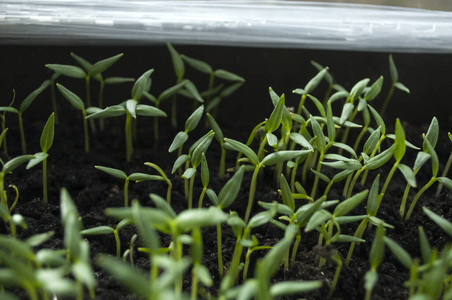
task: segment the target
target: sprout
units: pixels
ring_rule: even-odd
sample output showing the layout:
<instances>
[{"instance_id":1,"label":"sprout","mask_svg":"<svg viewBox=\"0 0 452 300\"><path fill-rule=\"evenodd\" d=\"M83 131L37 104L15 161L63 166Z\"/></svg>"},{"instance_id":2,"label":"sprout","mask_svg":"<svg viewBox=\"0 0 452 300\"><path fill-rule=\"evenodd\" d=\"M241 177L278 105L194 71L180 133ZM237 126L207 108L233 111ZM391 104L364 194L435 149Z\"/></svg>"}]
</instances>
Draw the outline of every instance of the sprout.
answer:
<instances>
[{"instance_id":1,"label":"sprout","mask_svg":"<svg viewBox=\"0 0 452 300\"><path fill-rule=\"evenodd\" d=\"M452 151L451 149L451 153L448 159L445 167L441 176L442 177L446 177L449 170L452 164ZM443 186L443 185L441 182L438 186L437 191L435 196L438 197L440 193ZM449 131L448 136L449 138L452 143L452 135Z\"/></svg>"}]
</instances>

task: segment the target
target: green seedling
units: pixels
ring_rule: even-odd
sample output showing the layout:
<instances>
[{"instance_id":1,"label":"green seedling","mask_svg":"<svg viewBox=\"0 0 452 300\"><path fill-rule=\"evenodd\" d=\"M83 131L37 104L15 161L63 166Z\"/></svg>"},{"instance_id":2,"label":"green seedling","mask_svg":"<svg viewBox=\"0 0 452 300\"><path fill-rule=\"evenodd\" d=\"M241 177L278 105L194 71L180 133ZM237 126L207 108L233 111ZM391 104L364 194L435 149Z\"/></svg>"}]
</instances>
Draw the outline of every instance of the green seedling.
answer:
<instances>
[{"instance_id":1,"label":"green seedling","mask_svg":"<svg viewBox=\"0 0 452 300\"><path fill-rule=\"evenodd\" d=\"M430 155L427 146L424 141L422 151L419 151L416 158L413 168L414 176L418 173L423 165L430 159ZM426 136L425 134L425 139L428 139L430 143L433 148L436 146L438 138L439 130L439 125L437 119L434 117L431 122L428 130ZM410 189L410 185L408 183L404 192L399 211L401 218L404 218L406 204L408 197Z\"/></svg>"},{"instance_id":2,"label":"green seedling","mask_svg":"<svg viewBox=\"0 0 452 300\"><path fill-rule=\"evenodd\" d=\"M213 117L208 112L206 115L209 124L211 128L215 133L215 139L220 143L221 149L220 165L219 166L218 176L220 179L224 179L225 175L225 168L226 150L224 146L224 136L218 124Z\"/></svg>"},{"instance_id":3,"label":"green seedling","mask_svg":"<svg viewBox=\"0 0 452 300\"><path fill-rule=\"evenodd\" d=\"M206 193L211 202L217 207L221 209L225 209L231 205L232 205L235 200L236 199L240 189L244 173L244 166L239 168L239 169L224 186L217 197L216 193L212 189L207 189ZM219 277L223 279L223 271L222 246L222 233L221 224L217 224L217 249L218 261Z\"/></svg>"},{"instance_id":4,"label":"green seedling","mask_svg":"<svg viewBox=\"0 0 452 300\"><path fill-rule=\"evenodd\" d=\"M3 137L2 140L3 148L5 156L8 156L7 141L6 137L3 133L4 131L6 135L5 129L6 130L7 130L6 125L6 112L10 112L18 114L18 110L11 106L14 104L14 103L16 95L15 90L13 90L13 98L9 105L7 106L0 107L0 112L2 112L0 115L2 121L1 123L2 133Z\"/></svg>"},{"instance_id":5,"label":"green seedling","mask_svg":"<svg viewBox=\"0 0 452 300\"><path fill-rule=\"evenodd\" d=\"M83 236L90 235L101 235L114 234L116 245L116 256L119 257L121 256L121 243L119 235L119 231L126 226L132 223L133 222L129 219L125 219L121 221L120 221L115 228L113 228L109 226L100 226L88 229L83 230L79 233Z\"/></svg>"},{"instance_id":6,"label":"green seedling","mask_svg":"<svg viewBox=\"0 0 452 300\"><path fill-rule=\"evenodd\" d=\"M171 205L171 198L172 184L170 180L169 180L167 176L161 168L157 165L153 163L149 162L145 162L144 164L156 170L157 171L168 186L166 199L169 205L170 203ZM136 181L138 182L142 181L140 180Z\"/></svg>"},{"instance_id":7,"label":"green seedling","mask_svg":"<svg viewBox=\"0 0 452 300\"><path fill-rule=\"evenodd\" d=\"M252 217L247 224L238 216L236 212L231 212L229 217L227 223L232 229L233 232L237 239L232 259L226 274L223 279L220 286L220 294L223 294L233 286L236 280L240 270L240 263L244 245L246 245L250 243L249 237L252 229L268 223L275 215L278 208L278 204L274 203L273 207L266 211L257 214ZM280 261L277 262L279 267Z\"/></svg>"},{"instance_id":8,"label":"green seedling","mask_svg":"<svg viewBox=\"0 0 452 300\"><path fill-rule=\"evenodd\" d=\"M184 62L181 57L181 56L170 43L167 43L168 50L169 50L174 70L177 79L176 84L176 85L180 84L183 80L185 75L185 67ZM172 95L171 105L172 103L171 110L171 123L174 128L177 127L177 94Z\"/></svg>"},{"instance_id":9,"label":"green seedling","mask_svg":"<svg viewBox=\"0 0 452 300\"><path fill-rule=\"evenodd\" d=\"M439 166L439 162L438 157L434 148L430 142L429 139L424 136L424 141L427 150L430 155L431 162L432 168L432 176L430 180L419 190L413 199L406 215L404 219L405 222L408 221L419 199L425 191L437 181L441 183L450 190L452 190L452 180L446 177L437 177Z\"/></svg>"},{"instance_id":10,"label":"green seedling","mask_svg":"<svg viewBox=\"0 0 452 300\"><path fill-rule=\"evenodd\" d=\"M399 80L398 71L394 62L392 55L390 53L389 58L389 62L390 76L392 84L384 103L380 111L380 116L384 116L385 112L390 101L396 88L406 93L410 93L409 89L404 85L397 80Z\"/></svg>"},{"instance_id":11,"label":"green seedling","mask_svg":"<svg viewBox=\"0 0 452 300\"><path fill-rule=\"evenodd\" d=\"M218 106L222 100L230 95L243 85L245 79L231 72L221 69L214 70L210 65L205 62L195 58L191 58L185 55L181 55L181 57L185 63L194 69L202 73L209 75L208 89L201 94L206 94L206 110L210 112L214 109L213 115L216 116L218 112ZM215 82L215 78L216 78L231 82L236 82L236 83L226 87L221 86L214 87Z\"/></svg>"},{"instance_id":12,"label":"green seedling","mask_svg":"<svg viewBox=\"0 0 452 300\"><path fill-rule=\"evenodd\" d=\"M193 200L193 191L195 175L197 171L197 167L201 164L202 160L202 156L207 150L215 134L212 130L196 141L190 148L188 154L185 154L178 157L173 166L172 172L173 174L185 163L185 170L182 176L184 179L185 196L188 201L189 210L192 206ZM190 180L190 183L187 182Z\"/></svg>"},{"instance_id":13,"label":"green seedling","mask_svg":"<svg viewBox=\"0 0 452 300\"><path fill-rule=\"evenodd\" d=\"M312 150L293 150L280 151L272 153L266 156L261 160L255 152L251 148L244 144L238 141L232 139L224 138L226 148L240 152L246 156L246 162L249 163L248 168L249 169L253 170L253 174L252 179L250 186L248 202L245 218L245 223L248 221L254 201L254 197L257 185L257 180L260 169L264 167L274 165L280 162L291 160L296 158L307 153L311 152Z\"/></svg>"},{"instance_id":14,"label":"green seedling","mask_svg":"<svg viewBox=\"0 0 452 300\"><path fill-rule=\"evenodd\" d=\"M385 234L385 229L381 226L377 226L376 231L375 237L371 247L369 260L370 264L370 270L366 272L364 277L365 283L364 282L365 294L365 300L370 300L372 292L378 280L378 276L377 269L381 264L383 260L384 256L384 248L385 244L384 240Z\"/></svg>"},{"instance_id":15,"label":"green seedling","mask_svg":"<svg viewBox=\"0 0 452 300\"><path fill-rule=\"evenodd\" d=\"M11 107L14 101L15 95L12 101L9 106L5 107L0 107L0 111L3 111L2 124L2 130L4 130L5 113L8 112L14 113L18 115L19 126L21 139L21 145L23 154L25 155L27 151L25 133L23 123L23 114L29 107L31 105L38 95L42 93L50 84L50 80L47 80L42 83L40 87L35 90L26 97L20 105L18 109Z\"/></svg>"},{"instance_id":16,"label":"green seedling","mask_svg":"<svg viewBox=\"0 0 452 300\"><path fill-rule=\"evenodd\" d=\"M76 289L77 299L83 299L83 285L87 286L91 298L95 299L95 288L97 284L95 279L90 260L90 248L89 243L81 238L81 233L80 233L82 226L79 213L70 195L67 190L63 188L61 191L60 202L60 208L62 221L64 229L64 245L67 250L67 259L71 264L70 269L72 274L76 280Z\"/></svg>"},{"instance_id":17,"label":"green seedling","mask_svg":"<svg viewBox=\"0 0 452 300\"><path fill-rule=\"evenodd\" d=\"M325 107L327 102L330 97L333 90L343 90L343 87L336 83L335 84L334 78L327 68L327 71L324 76L323 79L327 82L328 86L327 91L326 91L324 96L323 101ZM318 63L312 60L311 59L311 64L316 68L318 72L321 72L325 67Z\"/></svg>"},{"instance_id":18,"label":"green seedling","mask_svg":"<svg viewBox=\"0 0 452 300\"><path fill-rule=\"evenodd\" d=\"M203 205L203 200L207 190L209 183L210 179L210 175L208 165L207 160L204 153L202 153L201 170L201 180L203 187L203 189L199 198L198 204L198 208L201 208Z\"/></svg>"},{"instance_id":19,"label":"green seedling","mask_svg":"<svg viewBox=\"0 0 452 300\"><path fill-rule=\"evenodd\" d=\"M202 263L203 253L203 241L201 231L199 227L195 227L192 231L191 254L193 267L192 268L192 278L191 299L194 300L198 299L198 281L201 281L205 286L209 287L213 285L213 281L209 271Z\"/></svg>"},{"instance_id":20,"label":"green seedling","mask_svg":"<svg viewBox=\"0 0 452 300\"><path fill-rule=\"evenodd\" d=\"M33 155L23 155L14 158L10 160L5 163L4 164L2 160L2 169L0 173L0 202L2 202L7 207L8 207L8 203L7 194L4 187L5 180L5 176L11 172L22 164L27 162L36 157ZM18 196L18 193L16 189L16 193Z\"/></svg>"},{"instance_id":21,"label":"green seedling","mask_svg":"<svg viewBox=\"0 0 452 300\"><path fill-rule=\"evenodd\" d=\"M303 89L299 88L292 91L292 93L296 94L301 95L301 98L296 112L299 116L300 115L304 106L304 102L305 102L307 96L311 94L315 88L316 88L327 73L329 68L325 68L320 71L307 83Z\"/></svg>"},{"instance_id":22,"label":"green seedling","mask_svg":"<svg viewBox=\"0 0 452 300\"><path fill-rule=\"evenodd\" d=\"M186 121L185 124L185 129L184 131L180 131L175 137L168 150L170 153L178 149L178 157L182 156L182 151L184 143L188 140L188 133L192 131L198 126L199 122L203 115L204 111L204 106L202 105L194 111Z\"/></svg>"},{"instance_id":23,"label":"green seedling","mask_svg":"<svg viewBox=\"0 0 452 300\"><path fill-rule=\"evenodd\" d=\"M27 225L23 216L19 214L11 214L12 211L17 202L18 198L19 195L16 187L15 186L16 194L16 198L13 205L8 209L7 205L1 202L0 203L0 216L4 221L7 228L11 234L12 238L16 238L16 230L17 226L19 226L23 229L28 229Z\"/></svg>"},{"instance_id":24,"label":"green seedling","mask_svg":"<svg viewBox=\"0 0 452 300\"><path fill-rule=\"evenodd\" d=\"M94 118L106 118L115 117L119 116L126 115L125 128L126 152L126 159L129 163L132 157L133 151L133 131L132 120L137 118L137 116L162 117L166 117L166 114L161 110L149 105L139 104L135 99L130 99L119 105L110 106L102 110L94 109L90 110L91 114L85 118L87 119Z\"/></svg>"},{"instance_id":25,"label":"green seedling","mask_svg":"<svg viewBox=\"0 0 452 300\"><path fill-rule=\"evenodd\" d=\"M129 175L122 171L117 169L101 166L95 166L95 168L108 174L117 178L125 180L124 181L124 207L129 207L128 192L129 182L134 181L138 182L152 180L158 180L165 181L164 177L162 176L145 174L143 173L133 173Z\"/></svg>"},{"instance_id":26,"label":"green seedling","mask_svg":"<svg viewBox=\"0 0 452 300\"><path fill-rule=\"evenodd\" d=\"M446 177L449 170L452 164L452 150L451 153L448 159L445 167L441 176L442 177ZM441 182L438 186L437 191L435 195L437 198L440 194L441 190L443 186L443 185ZM449 138L452 143L452 135L449 131L448 136Z\"/></svg>"},{"instance_id":27,"label":"green seedling","mask_svg":"<svg viewBox=\"0 0 452 300\"><path fill-rule=\"evenodd\" d=\"M248 272L250 261L251 254L255 251L263 250L267 250L273 248L270 246L260 246L258 241L256 237L253 235L250 240L243 241L243 246L248 248L247 253L246 251L245 263L243 269L242 281L246 281L248 278Z\"/></svg>"},{"instance_id":28,"label":"green seedling","mask_svg":"<svg viewBox=\"0 0 452 300\"><path fill-rule=\"evenodd\" d=\"M271 284L271 279L275 274L279 268L291 243L292 242L297 230L294 225L290 225L287 230L283 239L282 239L275 245L268 252L262 259L258 261L255 270L255 278L249 279L239 286L225 291L219 299L250 299L254 297L256 299L271 299L303 293L315 290L321 287L322 283L319 281L305 281L301 282L297 281L287 281Z\"/></svg>"},{"instance_id":29,"label":"green seedling","mask_svg":"<svg viewBox=\"0 0 452 300\"><path fill-rule=\"evenodd\" d=\"M88 153L89 151L89 136L87 120L86 119L87 113L84 102L81 99L81 98L71 91L62 85L57 83L57 87L61 93L73 106L75 108L80 111L81 111L83 124L84 136L85 152Z\"/></svg>"},{"instance_id":30,"label":"green seedling","mask_svg":"<svg viewBox=\"0 0 452 300\"><path fill-rule=\"evenodd\" d=\"M52 145L53 144L54 134L55 115L53 112L46 123L42 132L40 140L40 144L42 152L35 153L35 158L30 160L27 165L27 170L42 162L42 169L43 195L43 199L46 204L48 202L47 183L47 162L48 152Z\"/></svg>"}]
</instances>

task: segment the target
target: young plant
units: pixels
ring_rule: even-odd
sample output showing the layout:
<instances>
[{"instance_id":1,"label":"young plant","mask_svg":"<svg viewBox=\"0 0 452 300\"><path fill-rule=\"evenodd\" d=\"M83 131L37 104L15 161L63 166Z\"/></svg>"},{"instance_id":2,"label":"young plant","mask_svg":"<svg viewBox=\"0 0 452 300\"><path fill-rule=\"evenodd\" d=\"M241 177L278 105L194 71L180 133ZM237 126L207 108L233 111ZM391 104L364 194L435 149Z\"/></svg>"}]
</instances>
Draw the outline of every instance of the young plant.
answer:
<instances>
[{"instance_id":1,"label":"young plant","mask_svg":"<svg viewBox=\"0 0 452 300\"><path fill-rule=\"evenodd\" d=\"M301 98L296 112L299 116L300 115L304 106L304 102L305 102L307 96L311 94L312 92L318 85L326 74L327 74L328 68L325 68L321 70L307 83L303 89L299 88L296 89L291 92L295 94L301 95Z\"/></svg>"},{"instance_id":2,"label":"young plant","mask_svg":"<svg viewBox=\"0 0 452 300\"><path fill-rule=\"evenodd\" d=\"M171 205L171 196L172 184L170 180L169 180L167 176L161 168L157 165L153 163L149 162L145 162L144 164L156 170L157 171L168 186L166 199L169 205L170 203ZM140 180L136 181L138 182L142 181Z\"/></svg>"},{"instance_id":3,"label":"young plant","mask_svg":"<svg viewBox=\"0 0 452 300\"><path fill-rule=\"evenodd\" d=\"M207 268L202 264L203 254L203 241L201 231L199 227L194 227L192 230L191 254L193 267L192 268L192 276L191 295L191 299L194 300L198 299L198 281L201 281L205 286L209 287L213 285L213 281L211 276Z\"/></svg>"},{"instance_id":4,"label":"young plant","mask_svg":"<svg viewBox=\"0 0 452 300\"><path fill-rule=\"evenodd\" d=\"M380 116L384 116L385 112L390 101L396 88L406 93L410 93L409 89L406 86L399 82L398 71L395 64L391 54L389 56L389 62L390 76L392 84L387 96L380 111Z\"/></svg>"},{"instance_id":5,"label":"young plant","mask_svg":"<svg viewBox=\"0 0 452 300\"><path fill-rule=\"evenodd\" d=\"M448 159L445 167L441 176L442 177L446 177L449 170L452 164L452 151L451 149L451 153ZM437 191L435 195L437 197L438 197L440 193L443 186L443 185L441 182L438 186ZM449 131L448 136L449 138L452 143L452 135Z\"/></svg>"},{"instance_id":6,"label":"young plant","mask_svg":"<svg viewBox=\"0 0 452 300\"><path fill-rule=\"evenodd\" d=\"M80 97L62 85L57 83L57 87L61 93L73 106L75 108L80 111L81 111L83 124L84 136L85 152L88 153L89 151L89 136L87 120L86 119L87 113L84 102L80 99Z\"/></svg>"},{"instance_id":7,"label":"young plant","mask_svg":"<svg viewBox=\"0 0 452 300\"><path fill-rule=\"evenodd\" d=\"M122 171L117 169L101 166L95 166L95 168L108 174L117 178L125 180L124 181L124 207L128 207L129 203L128 198L128 188L130 180L138 182L150 180L158 180L165 181L163 177L162 176L145 174L143 173L133 173L129 175Z\"/></svg>"},{"instance_id":8,"label":"young plant","mask_svg":"<svg viewBox=\"0 0 452 300\"><path fill-rule=\"evenodd\" d=\"M378 276L377 269L381 264L383 260L384 256L384 248L385 242L384 243L385 232L385 228L379 225L376 229L375 237L373 243L371 247L369 260L370 264L370 270L366 272L364 277L365 283L364 282L365 292L365 300L370 300L372 292L378 280Z\"/></svg>"},{"instance_id":9,"label":"young plant","mask_svg":"<svg viewBox=\"0 0 452 300\"><path fill-rule=\"evenodd\" d=\"M25 155L27 151L25 133L23 123L23 114L29 107L31 105L38 95L42 93L50 84L50 80L45 80L40 86L40 87L35 90L26 97L20 105L18 109L12 107L11 105L13 104L15 96L9 106L5 107L0 107L0 111L4 111L2 126L2 130L4 130L4 121L5 119L4 115L7 112L17 113L18 117L19 125L21 141L21 145L23 154Z\"/></svg>"},{"instance_id":10,"label":"young plant","mask_svg":"<svg viewBox=\"0 0 452 300\"><path fill-rule=\"evenodd\" d=\"M432 176L430 180L419 190L413 199L406 215L404 219L405 222L408 221L414 209L417 202L424 192L437 181L441 183L450 190L452 190L452 180L446 177L437 177L438 172L439 168L439 162L438 157L434 148L428 139L424 135L424 142L427 147L427 150L430 155L432 168Z\"/></svg>"},{"instance_id":11,"label":"young plant","mask_svg":"<svg viewBox=\"0 0 452 300\"><path fill-rule=\"evenodd\" d=\"M16 95L15 90L13 90L13 98L9 105L0 107L0 112L4 112L0 115L1 121L2 119L1 126L2 133L3 139L2 137L4 154L6 156L8 155L7 142L5 135L7 130L6 125L6 112L10 112L18 114L18 110L11 106L14 104L14 103Z\"/></svg>"},{"instance_id":12,"label":"young plant","mask_svg":"<svg viewBox=\"0 0 452 300\"><path fill-rule=\"evenodd\" d=\"M27 165L27 170L42 162L42 169L43 195L43 199L46 204L48 202L47 183L47 162L48 152L52 145L53 144L54 134L55 115L53 112L48 119L45 125L41 135L40 141L40 145L42 152L35 153L35 158L29 161Z\"/></svg>"},{"instance_id":13,"label":"young plant","mask_svg":"<svg viewBox=\"0 0 452 300\"><path fill-rule=\"evenodd\" d=\"M176 86L182 82L184 78L185 72L185 66L181 56L170 43L167 43L168 50L169 50L174 70L177 79L176 84ZM177 127L177 94L173 94L171 104L172 104L171 109L171 123L174 128Z\"/></svg>"},{"instance_id":14,"label":"young plant","mask_svg":"<svg viewBox=\"0 0 452 300\"><path fill-rule=\"evenodd\" d=\"M115 241L116 245L116 256L119 257L121 256L121 243L119 235L119 231L126 226L131 224L133 222L129 219L123 219L123 220L119 222L115 228L113 228L109 226L100 226L83 230L79 233L83 236L90 235L101 235L114 234Z\"/></svg>"},{"instance_id":15,"label":"young plant","mask_svg":"<svg viewBox=\"0 0 452 300\"><path fill-rule=\"evenodd\" d=\"M225 175L225 168L226 150L224 146L224 136L218 124L212 116L208 113L206 115L209 124L211 128L215 133L215 139L220 143L221 149L220 165L219 166L218 176L220 179L224 179Z\"/></svg>"},{"instance_id":16,"label":"young plant","mask_svg":"<svg viewBox=\"0 0 452 300\"><path fill-rule=\"evenodd\" d=\"M224 186L217 197L216 193L213 190L209 189L206 192L208 197L214 205L220 209L225 209L232 205L236 198L240 190L241 185L244 173L244 166L239 168L239 169ZM224 268L223 269L222 248L222 233L221 224L217 224L217 249L218 265L219 275L220 279L223 278Z\"/></svg>"}]
</instances>

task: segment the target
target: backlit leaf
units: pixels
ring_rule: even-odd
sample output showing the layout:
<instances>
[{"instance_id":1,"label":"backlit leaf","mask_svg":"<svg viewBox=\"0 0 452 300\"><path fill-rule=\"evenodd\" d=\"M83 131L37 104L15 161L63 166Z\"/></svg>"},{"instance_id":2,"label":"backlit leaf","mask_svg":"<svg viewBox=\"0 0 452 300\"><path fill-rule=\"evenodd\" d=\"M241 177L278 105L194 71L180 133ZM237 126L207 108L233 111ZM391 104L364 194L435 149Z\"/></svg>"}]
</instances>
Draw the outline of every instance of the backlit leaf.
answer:
<instances>
[{"instance_id":1,"label":"backlit leaf","mask_svg":"<svg viewBox=\"0 0 452 300\"><path fill-rule=\"evenodd\" d=\"M398 167L398 168L402 173L407 182L410 186L415 188L417 187L415 175L412 169L409 167L403 164L399 164Z\"/></svg>"},{"instance_id":2,"label":"backlit leaf","mask_svg":"<svg viewBox=\"0 0 452 300\"><path fill-rule=\"evenodd\" d=\"M231 72L225 70L219 69L217 70L215 70L214 73L215 77L230 81L236 81L245 82L245 79Z\"/></svg>"},{"instance_id":3,"label":"backlit leaf","mask_svg":"<svg viewBox=\"0 0 452 300\"><path fill-rule=\"evenodd\" d=\"M83 111L85 108L85 106L82 100L74 93L60 84L57 84L57 86L59 90L62 94L76 109L81 110Z\"/></svg>"},{"instance_id":4,"label":"backlit leaf","mask_svg":"<svg viewBox=\"0 0 452 300\"><path fill-rule=\"evenodd\" d=\"M87 76L86 72L82 69L76 66L69 65L53 64L47 64L46 67L57 73L61 74L62 75L74 78L83 79Z\"/></svg>"},{"instance_id":5,"label":"backlit leaf","mask_svg":"<svg viewBox=\"0 0 452 300\"><path fill-rule=\"evenodd\" d=\"M143 95L143 94L146 90L147 93L150 86L150 77L151 75L154 71L154 69L150 69L141 75L135 82L132 88L131 95L132 99L139 101Z\"/></svg>"},{"instance_id":6,"label":"backlit leaf","mask_svg":"<svg viewBox=\"0 0 452 300\"><path fill-rule=\"evenodd\" d=\"M210 65L203 61L185 56L186 55L181 55L181 57L188 65L197 70L203 73L209 74L213 72L213 71Z\"/></svg>"},{"instance_id":7,"label":"backlit leaf","mask_svg":"<svg viewBox=\"0 0 452 300\"><path fill-rule=\"evenodd\" d=\"M180 131L175 137L170 146L168 152L172 152L180 147L186 142L188 138L188 134L186 132Z\"/></svg>"},{"instance_id":8,"label":"backlit leaf","mask_svg":"<svg viewBox=\"0 0 452 300\"><path fill-rule=\"evenodd\" d=\"M244 166L241 166L231 179L229 179L220 192L218 196L218 207L222 208L226 208L230 206L235 200L240 190L240 188L242 181L244 173Z\"/></svg>"},{"instance_id":9,"label":"backlit leaf","mask_svg":"<svg viewBox=\"0 0 452 300\"><path fill-rule=\"evenodd\" d=\"M180 55L170 43L167 43L168 50L169 50L173 66L176 77L180 80L184 77L185 73L185 68L184 63Z\"/></svg>"},{"instance_id":10,"label":"backlit leaf","mask_svg":"<svg viewBox=\"0 0 452 300\"><path fill-rule=\"evenodd\" d=\"M200 120L203 115L204 109L204 105L202 105L196 109L185 122L185 132L187 132L187 133L195 129L197 126Z\"/></svg>"},{"instance_id":11,"label":"backlit leaf","mask_svg":"<svg viewBox=\"0 0 452 300\"><path fill-rule=\"evenodd\" d=\"M324 69L317 73L306 85L304 89L307 94L310 94L318 85L326 74L328 69L329 68L324 68Z\"/></svg>"},{"instance_id":12,"label":"backlit leaf","mask_svg":"<svg viewBox=\"0 0 452 300\"><path fill-rule=\"evenodd\" d=\"M95 76L103 72L107 69L111 67L117 61L123 56L122 52L121 54L116 55L109 58L104 59L95 63L89 71L88 74L90 76Z\"/></svg>"},{"instance_id":13,"label":"backlit leaf","mask_svg":"<svg viewBox=\"0 0 452 300\"><path fill-rule=\"evenodd\" d=\"M126 173L120 170L112 168L101 166L95 166L95 168L104 172L110 175L120 179L125 179L128 177Z\"/></svg>"}]
</instances>

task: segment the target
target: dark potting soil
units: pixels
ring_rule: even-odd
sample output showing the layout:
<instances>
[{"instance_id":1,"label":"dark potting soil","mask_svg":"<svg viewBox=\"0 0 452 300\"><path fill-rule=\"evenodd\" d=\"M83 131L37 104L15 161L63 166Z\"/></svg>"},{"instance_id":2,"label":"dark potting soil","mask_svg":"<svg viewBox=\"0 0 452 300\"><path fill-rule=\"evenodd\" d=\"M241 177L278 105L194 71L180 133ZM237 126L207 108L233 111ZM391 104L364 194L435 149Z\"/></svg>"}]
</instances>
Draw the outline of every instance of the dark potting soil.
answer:
<instances>
[{"instance_id":1,"label":"dark potting soil","mask_svg":"<svg viewBox=\"0 0 452 300\"><path fill-rule=\"evenodd\" d=\"M124 122L123 118L105 120L105 130L90 134L91 150L87 155L84 151L81 117L75 110L67 110L56 125L55 140L48 159L49 204L42 201L42 173L40 165L27 171L23 165L6 177L6 185L15 184L20 192L20 201L13 212L25 216L28 229L19 231L19 238L24 239L35 234L54 231L55 236L41 247L63 249L63 229L60 218L59 195L61 187L67 188L78 208L85 229L103 225L115 227L119 220L104 216L104 210L108 207L123 207L123 182L95 169L95 164L124 170L128 174L135 172L157 174L143 163L148 161L158 164L168 175L173 184L172 205L177 213L187 208L183 190L183 182L179 174L171 175L171 169L176 157L176 153L168 153L168 148L173 138L181 127L188 113L181 113L178 130L173 129L167 120L160 119L160 140L154 142L150 118L140 118L137 123L138 137L135 144L132 162L126 163L123 128ZM448 219L452 219L452 193L444 189L439 197L435 197L436 184L422 196L410 220L405 223L400 220L398 209L406 183L401 174L396 172L384 198L377 216L396 228L387 230L388 236L395 240L414 257L420 257L418 238L418 226L423 226L431 244L439 249L451 240L422 211L422 205ZM285 280L321 280L323 284L321 289L304 296L308 299L326 299L336 268L335 263L328 263L319 269L314 249L318 240L318 233L311 232L303 234L296 261L287 271L281 266L272 281L277 282ZM364 295L364 274L369 268L369 251L373 240L374 230L369 230L362 237L367 241L356 247L350 265L344 265L332 299L362 299ZM409 278L409 273L387 249L385 259L378 271L378 282L373 294L373 299L407 299L408 291L404 284ZM204 289L205 295L216 296L219 285L216 249L216 228L207 228L202 230L204 242L204 254L203 263L208 267L215 283L213 287ZM94 264L95 275L98 281L96 299L135 299L110 276ZM148 195L153 192L165 197L167 185L163 182L150 181L139 183L131 183L129 189L130 199L137 198L144 207L152 205ZM255 202L283 201L272 181L272 169L267 167L257 189ZM39 152L39 137L46 120L46 116L32 116L25 122L29 153ZM228 179L220 180L216 178L220 149L218 144L214 139L206 155L212 177L209 187L218 193ZM92 258L101 253L115 254L116 248L113 235L85 237L90 242ZM253 124L242 124L238 122L227 122L220 117L218 121L226 136L245 142ZM271 225L265 225L252 231L262 245L274 245L283 237L283 231ZM246 173L238 198L229 209L243 216L245 211L251 174ZM226 269L232 257L236 239L231 230L223 225L223 256ZM17 126L13 121L8 134L9 157L1 153L1 157L7 160L21 154ZM428 123L417 127L413 124L403 123L408 141L421 146L421 133L427 131ZM437 148L440 163L444 166L450 150L445 132L441 132ZM129 247L129 242L135 231L131 225L119 231L122 251ZM148 271L149 262L145 254L133 251L135 265ZM430 166L428 163L417 177L419 187L429 180ZM252 254L248 277L252 277L256 260L268 251L260 250ZM343 182L331 189L328 199L341 199ZM412 166L417 152L408 148L403 163ZM189 138L188 146L209 129L200 126ZM348 244L333 244L344 262L348 249ZM355 192L368 188L378 173L370 172L366 187L356 186ZM353 235L358 223L342 226L343 233ZM202 187L198 175L194 192L195 206ZM365 214L365 201L351 212L352 214ZM227 167L233 166L236 153L228 152ZM389 172L390 166L378 171L381 175L381 185ZM190 272L186 272L184 286L188 293L190 285ZM168 246L169 237L161 235L162 245ZM309 190L313 178L310 174L305 188ZM0 234L7 234L4 223L0 227ZM207 197L203 200L205 208L211 204ZM261 210L256 203L253 214ZM24 292L16 291L22 298L26 299ZM9 197L13 198L13 191L8 189ZM410 200L415 196L413 189L410 194ZM303 200L297 200L298 205L305 204ZM323 190L324 184L320 183L319 191Z\"/></svg>"}]
</instances>

